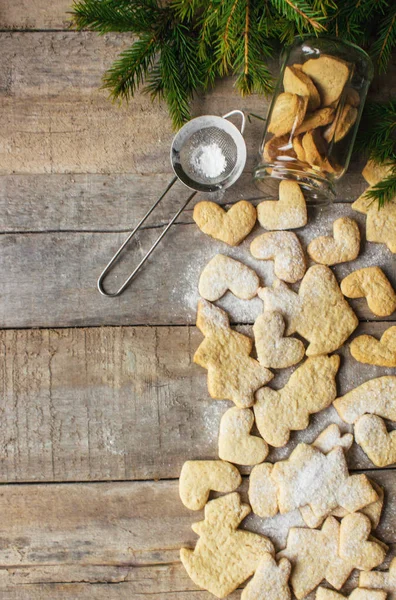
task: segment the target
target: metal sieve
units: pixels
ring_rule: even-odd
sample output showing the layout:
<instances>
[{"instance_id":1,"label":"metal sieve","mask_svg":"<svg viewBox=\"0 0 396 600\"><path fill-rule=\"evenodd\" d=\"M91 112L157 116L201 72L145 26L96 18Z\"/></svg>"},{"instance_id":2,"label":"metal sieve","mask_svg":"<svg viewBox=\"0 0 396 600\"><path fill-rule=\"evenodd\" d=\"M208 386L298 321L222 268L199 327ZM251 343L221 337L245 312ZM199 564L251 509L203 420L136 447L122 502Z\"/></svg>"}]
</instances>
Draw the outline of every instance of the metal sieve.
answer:
<instances>
[{"instance_id":1,"label":"metal sieve","mask_svg":"<svg viewBox=\"0 0 396 600\"><path fill-rule=\"evenodd\" d=\"M100 275L97 284L99 292L103 295L111 297L119 296L123 292L133 279L173 224L195 195L199 192L213 192L228 188L239 178L243 171L246 160L246 146L243 136L245 125L245 117L243 112L239 110L234 110L221 117L208 115L195 118L184 125L175 136L172 143L170 155L171 163L175 176L163 193L155 202L122 244ZM168 223L163 231L131 274L116 292L108 292L104 289L103 284L105 278L127 245L143 224L168 193L178 179L194 191ZM220 148L225 159L225 166L221 173L215 177L210 177L199 168L199 158L205 147L214 143ZM234 115L238 115L242 118L240 130L227 119Z\"/></svg>"}]
</instances>

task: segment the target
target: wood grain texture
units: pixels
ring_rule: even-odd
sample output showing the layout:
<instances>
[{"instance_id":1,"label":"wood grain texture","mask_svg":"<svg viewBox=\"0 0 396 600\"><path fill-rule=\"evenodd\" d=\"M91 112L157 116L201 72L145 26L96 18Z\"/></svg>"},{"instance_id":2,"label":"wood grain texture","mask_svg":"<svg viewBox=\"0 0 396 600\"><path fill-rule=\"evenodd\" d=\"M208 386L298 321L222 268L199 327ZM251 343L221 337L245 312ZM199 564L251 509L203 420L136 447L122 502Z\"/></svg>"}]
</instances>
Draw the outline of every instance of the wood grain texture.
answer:
<instances>
[{"instance_id":1,"label":"wood grain texture","mask_svg":"<svg viewBox=\"0 0 396 600\"><path fill-rule=\"evenodd\" d=\"M192 362L192 357L202 338L198 329L185 327L132 327L53 330L0 331L0 377L1 417L0 424L0 482L121 480L178 478L184 460L202 458L217 458L217 441L220 418L231 403L209 399L207 391L205 371ZM346 347L341 350L342 364L338 378L338 388L340 396L370 378L391 373L395 370L357 364ZM333 407L311 418L311 425L306 431L294 433L287 447L271 451L270 460L285 458L299 441L311 441L332 421L338 421L345 431L349 428L338 419ZM349 454L350 468L374 467L356 444ZM386 323L361 324L357 333L369 332L378 336L388 327ZM290 369L278 372L270 386L283 387L291 373ZM241 328L246 333L251 334L250 328Z\"/></svg>"},{"instance_id":2,"label":"wood grain texture","mask_svg":"<svg viewBox=\"0 0 396 600\"><path fill-rule=\"evenodd\" d=\"M37 29L41 30L50 29L65 29L68 27L69 17L68 13L72 4L72 0L53 0L49 3L48 0L20 0L12 2L5 1L0 4L0 29Z\"/></svg>"},{"instance_id":3,"label":"wood grain texture","mask_svg":"<svg viewBox=\"0 0 396 600\"><path fill-rule=\"evenodd\" d=\"M126 598L127 591L132 598L155 598L170 597L185 600L210 600L210 594L198 591L178 562L179 547L193 547L197 537L191 530L192 523L203 519L202 511L192 512L183 507L178 496L178 482L157 482L39 485L1 486L0 505L3 522L8 524L0 550L1 572L0 589L6 590L7 598L48 598L47 592L52 591L54 598L86 598L87 588L92 592L90 597L103 598L102 589L115 599ZM270 537L278 550L284 546L288 527L301 525L301 518L296 514L262 520L251 514L243 524L245 528ZM376 534L381 540L391 545L396 542L392 519L395 508L395 479L390 471L378 470L372 475L375 480L388 490L388 501ZM247 480L241 487L242 498L246 500ZM238 598L236 592L231 598ZM33 595L28 596L28 589ZM41 596L35 595L40 590Z\"/></svg>"},{"instance_id":4,"label":"wood grain texture","mask_svg":"<svg viewBox=\"0 0 396 600\"><path fill-rule=\"evenodd\" d=\"M198 297L197 286L200 272L211 257L220 252L227 254L251 265L259 274L263 285L270 285L273 278L273 261L259 261L250 256L249 247L251 240L263 230L258 226L238 248L231 248L206 236L193 224L181 224L174 227L125 293L117 299L103 298L96 289L96 279L124 238L126 233L92 233L66 232L0 235L0 254L2 258L0 302L0 327L14 328L95 325L194 324ZM372 264L381 265L396 288L396 265L394 257L384 244L363 243L361 253L357 260L337 266L334 270L339 280L355 269ZM106 281L107 289L114 290L124 281L160 233L160 229L152 228L142 232L130 246ZM297 233L304 247L315 237L323 233L331 234L333 221L338 217L348 215L358 220L363 233L365 217L351 210L349 204L333 205L332 210L311 211L309 225ZM262 303L257 297L251 301L238 300L228 294L218 303L230 313L232 321L238 323L252 323L262 310ZM361 319L375 318L368 308L365 299L350 302Z\"/></svg>"}]
</instances>

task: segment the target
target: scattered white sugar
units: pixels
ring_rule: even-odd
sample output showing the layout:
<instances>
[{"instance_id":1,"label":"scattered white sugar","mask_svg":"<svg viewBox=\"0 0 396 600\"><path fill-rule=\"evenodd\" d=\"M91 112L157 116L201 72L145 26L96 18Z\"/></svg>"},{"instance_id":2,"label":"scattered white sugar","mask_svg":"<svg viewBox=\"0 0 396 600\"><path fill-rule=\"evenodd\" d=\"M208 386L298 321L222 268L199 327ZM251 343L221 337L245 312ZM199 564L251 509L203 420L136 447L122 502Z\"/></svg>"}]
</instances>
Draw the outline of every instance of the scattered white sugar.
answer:
<instances>
[{"instance_id":1,"label":"scattered white sugar","mask_svg":"<svg viewBox=\"0 0 396 600\"><path fill-rule=\"evenodd\" d=\"M227 163L226 159L219 145L213 142L211 144L199 146L192 154L191 163L194 169L207 178L217 178L225 171Z\"/></svg>"},{"instance_id":2,"label":"scattered white sugar","mask_svg":"<svg viewBox=\"0 0 396 600\"><path fill-rule=\"evenodd\" d=\"M299 510L295 510L283 515L278 514L274 517L263 519L252 513L247 517L243 523L243 528L256 532L269 537L274 543L278 550L286 546L287 539L290 528L295 527L306 527Z\"/></svg>"}]
</instances>

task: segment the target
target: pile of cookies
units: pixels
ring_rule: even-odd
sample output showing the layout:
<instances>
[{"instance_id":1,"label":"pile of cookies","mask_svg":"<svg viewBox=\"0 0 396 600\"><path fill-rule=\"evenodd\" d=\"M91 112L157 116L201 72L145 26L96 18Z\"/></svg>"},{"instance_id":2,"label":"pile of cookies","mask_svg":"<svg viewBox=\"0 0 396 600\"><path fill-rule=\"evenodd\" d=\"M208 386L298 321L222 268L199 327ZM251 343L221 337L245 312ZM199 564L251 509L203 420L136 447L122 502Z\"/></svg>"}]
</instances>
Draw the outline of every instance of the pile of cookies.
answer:
<instances>
[{"instance_id":1,"label":"pile of cookies","mask_svg":"<svg viewBox=\"0 0 396 600\"><path fill-rule=\"evenodd\" d=\"M194 583L223 599L253 575L241 594L242 600L279 600L302 599L315 590L317 600L340 600L345 597L338 592L354 569L361 570L359 586L349 597L355 600L382 600L396 598L396 558L387 572L370 572L384 561L388 548L370 534L379 522L384 500L383 490L363 474L349 474L345 455L355 439L373 463L382 467L396 462L396 433L388 433L384 419L396 420L396 376L377 376L337 399L336 377L341 358L333 352L342 347L359 323L346 298L365 298L372 313L385 318L396 310L396 294L382 269L372 266L353 271L339 284L330 266L356 259L360 250L360 232L355 220L343 217L335 221L332 235L317 237L307 246L311 267L294 229L307 224L307 207L298 183L281 181L279 201L264 201L256 208L247 201L239 201L227 212L214 202L199 202L193 211L196 224L205 233L232 246L239 244L253 229L257 218L265 231L252 240L249 251L258 260L273 261L275 279L272 287L261 287L255 270L226 255L218 254L209 261L200 275L197 326L204 336L193 360L207 370L208 391L212 398L229 400L235 404L221 418L218 442L218 460L187 461L181 470L179 490L182 503L191 510L204 510L204 520L192 525L199 538L194 549L182 548L181 561ZM299 443L287 458L273 464L265 461L270 449L286 446L292 432L308 428L310 416L333 404L342 420L354 426L354 433L342 434L337 424L326 427L312 444ZM251 510L263 519L298 510L306 526L290 528L285 548L275 556L274 546L269 538L237 528ZM228 291L240 299L262 298L264 309L253 325L256 358L252 357L253 339L231 328L227 312L213 304ZM396 327L389 327L380 340L368 335L357 336L349 346L355 360L375 365L396 367ZM370 205L366 205L368 238L386 243L391 250L396 240L396 230L369 228ZM285 386L277 391L267 385L274 376L272 369L280 369L297 365ZM242 502L237 489L243 481L236 465L253 466L249 479L249 505ZM372 180L385 176L368 164L363 174ZM363 196L352 205L359 210L365 201ZM209 501L210 491L226 494ZM287 284L300 282L297 292ZM251 435L254 422L260 435ZM305 344L292 334L297 333L309 343ZM396 202L389 211L396 216ZM332 588L319 586L326 581Z\"/></svg>"},{"instance_id":2,"label":"pile of cookies","mask_svg":"<svg viewBox=\"0 0 396 600\"><path fill-rule=\"evenodd\" d=\"M285 166L285 161L290 161L302 168L308 168L324 174L339 174L344 168L329 156L329 144L338 145L348 134L357 120L360 101L359 92L350 84L354 66L337 57L322 54L319 58L311 58L302 64L298 63L286 66L283 76L283 91L277 97L271 112L267 133L274 135L264 144L263 157L265 162L273 165L279 162L279 166ZM334 150L330 155L334 157Z\"/></svg>"}]
</instances>

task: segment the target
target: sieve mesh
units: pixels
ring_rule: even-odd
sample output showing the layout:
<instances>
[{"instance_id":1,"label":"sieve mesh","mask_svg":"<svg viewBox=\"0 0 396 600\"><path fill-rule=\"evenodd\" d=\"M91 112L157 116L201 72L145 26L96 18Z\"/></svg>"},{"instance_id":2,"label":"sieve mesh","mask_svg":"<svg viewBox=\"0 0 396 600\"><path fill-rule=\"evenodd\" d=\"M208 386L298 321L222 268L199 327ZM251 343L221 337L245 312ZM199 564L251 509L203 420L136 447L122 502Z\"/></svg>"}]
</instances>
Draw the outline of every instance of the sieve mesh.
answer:
<instances>
[{"instance_id":1,"label":"sieve mesh","mask_svg":"<svg viewBox=\"0 0 396 600\"><path fill-rule=\"evenodd\" d=\"M187 177L193 181L200 184L219 184L229 176L235 167L238 155L236 143L230 134L223 130L214 126L204 128L200 129L191 134L185 141L180 151L180 167ZM225 168L219 176L215 177L209 177L202 173L197 167L195 159L200 156L200 150L213 143L218 145L224 155L226 162Z\"/></svg>"}]
</instances>

